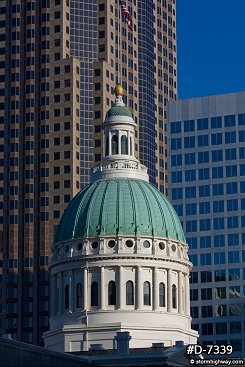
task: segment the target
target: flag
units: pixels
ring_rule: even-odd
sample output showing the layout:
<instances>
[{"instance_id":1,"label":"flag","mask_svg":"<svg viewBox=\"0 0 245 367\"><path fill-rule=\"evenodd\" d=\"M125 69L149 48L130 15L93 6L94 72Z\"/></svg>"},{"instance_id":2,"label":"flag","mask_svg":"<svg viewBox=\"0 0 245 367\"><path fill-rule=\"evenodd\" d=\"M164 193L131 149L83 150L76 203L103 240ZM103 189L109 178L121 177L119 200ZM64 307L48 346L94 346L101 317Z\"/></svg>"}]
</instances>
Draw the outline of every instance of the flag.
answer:
<instances>
[{"instance_id":1,"label":"flag","mask_svg":"<svg viewBox=\"0 0 245 367\"><path fill-rule=\"evenodd\" d=\"M129 11L126 6L125 2L121 0L120 0L121 12L121 13L125 15L126 22L128 26L128 27L132 32L133 30L132 17Z\"/></svg>"}]
</instances>

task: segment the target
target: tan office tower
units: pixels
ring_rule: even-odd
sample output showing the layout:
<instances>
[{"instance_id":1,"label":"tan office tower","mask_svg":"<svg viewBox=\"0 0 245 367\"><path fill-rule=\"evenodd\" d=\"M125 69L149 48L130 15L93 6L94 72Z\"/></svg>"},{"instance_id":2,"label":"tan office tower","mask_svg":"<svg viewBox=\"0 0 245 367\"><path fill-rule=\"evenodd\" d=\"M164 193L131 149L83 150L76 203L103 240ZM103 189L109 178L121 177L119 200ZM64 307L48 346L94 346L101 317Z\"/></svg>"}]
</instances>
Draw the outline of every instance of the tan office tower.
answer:
<instances>
[{"instance_id":1,"label":"tan office tower","mask_svg":"<svg viewBox=\"0 0 245 367\"><path fill-rule=\"evenodd\" d=\"M1 268L0 297L0 333L9 333L15 338L26 342L42 344L42 332L48 328L49 281L46 267L54 234L55 228L66 205L79 189L80 174L79 147L79 62L70 57L70 16L69 1L57 0L44 0L40 1L18 0L9 1L1 0L0 7L0 186L0 264Z\"/></svg>"},{"instance_id":2,"label":"tan office tower","mask_svg":"<svg viewBox=\"0 0 245 367\"><path fill-rule=\"evenodd\" d=\"M160 1L152 0L130 0L124 1L98 0L98 61L93 64L94 74L94 161L99 163L101 159L103 146L101 126L107 112L113 102L113 90L116 83L121 83L125 91L127 105L134 115L134 120L138 125L136 134L136 152L139 156L142 163L147 166L151 182L157 185L161 191L167 194L167 143L166 132L167 114L166 107L168 99L176 99L176 7L175 0L164 0ZM125 12L120 8L123 4L133 19L127 19ZM130 24L126 21L130 20Z\"/></svg>"}]
</instances>

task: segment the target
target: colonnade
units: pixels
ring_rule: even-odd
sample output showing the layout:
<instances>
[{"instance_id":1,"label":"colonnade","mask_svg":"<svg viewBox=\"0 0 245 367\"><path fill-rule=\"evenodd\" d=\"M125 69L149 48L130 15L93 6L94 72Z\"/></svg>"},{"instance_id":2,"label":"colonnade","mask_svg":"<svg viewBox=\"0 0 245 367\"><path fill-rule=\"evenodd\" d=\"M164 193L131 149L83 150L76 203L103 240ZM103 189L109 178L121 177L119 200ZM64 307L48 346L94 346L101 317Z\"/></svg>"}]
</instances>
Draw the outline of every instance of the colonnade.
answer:
<instances>
[{"instance_id":1,"label":"colonnade","mask_svg":"<svg viewBox=\"0 0 245 367\"><path fill-rule=\"evenodd\" d=\"M190 303L189 280L189 274L184 272L170 269L163 269L167 271L167 276L164 281L160 275L160 268L156 267L152 267L152 283L148 278L144 276L141 265L136 267L135 278L135 282L131 279L125 277L124 266L119 265L117 268L118 273L116 278L117 292L117 303L116 308L124 310L126 306L128 309L144 310L149 308L155 311L159 311L176 312L176 313L190 315ZM64 282L64 272L59 273L51 276L51 312L53 316L57 314L63 314L64 311L65 285L69 285L69 311L75 312L76 302L75 304L77 281L74 276L74 270L66 271L68 275L68 281ZM105 280L105 267L100 265L100 276L94 279L98 281L100 289L98 307L101 310L107 310L107 294L106 290L109 282ZM83 310L90 309L90 289L88 275L88 268L84 267L82 271L83 273L81 281L82 286ZM134 282L134 305L130 306L126 305L126 282L130 280ZM151 306L144 306L144 298L143 283L148 280L151 285ZM165 307L159 307L159 285L161 282L165 284ZM176 308L173 308L172 296L172 288L174 284L176 287ZM177 272L177 279L172 276Z\"/></svg>"},{"instance_id":2,"label":"colonnade","mask_svg":"<svg viewBox=\"0 0 245 367\"><path fill-rule=\"evenodd\" d=\"M118 155L125 154L130 156L134 156L134 135L133 131L128 131L130 130L125 131L117 130L115 131L109 131L103 136L105 136L104 147L105 147L104 156L114 154L112 150L112 144L113 136L117 136L118 141L117 152ZM127 151L126 153L122 153L121 139L123 135L127 138ZM108 140L108 148L107 145L107 138ZM106 155L106 151L107 149L107 153Z\"/></svg>"}]
</instances>

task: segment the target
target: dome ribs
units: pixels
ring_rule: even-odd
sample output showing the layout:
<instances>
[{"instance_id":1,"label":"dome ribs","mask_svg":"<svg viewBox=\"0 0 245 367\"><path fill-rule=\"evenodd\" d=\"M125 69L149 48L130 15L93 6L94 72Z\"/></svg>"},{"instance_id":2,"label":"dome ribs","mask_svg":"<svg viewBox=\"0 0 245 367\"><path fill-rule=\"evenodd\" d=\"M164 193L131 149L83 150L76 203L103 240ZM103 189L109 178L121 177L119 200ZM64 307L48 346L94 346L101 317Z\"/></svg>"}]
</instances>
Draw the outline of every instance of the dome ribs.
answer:
<instances>
[{"instance_id":1,"label":"dome ribs","mask_svg":"<svg viewBox=\"0 0 245 367\"><path fill-rule=\"evenodd\" d=\"M120 178L118 179L104 179L96 181L85 188L70 202L61 219L55 239L54 243L81 237L94 237L100 235L112 236L123 235L133 236L138 235L146 236L163 237L178 240L185 243L186 242L179 218L170 202L152 185L142 180L130 178Z\"/></svg>"},{"instance_id":2,"label":"dome ribs","mask_svg":"<svg viewBox=\"0 0 245 367\"><path fill-rule=\"evenodd\" d=\"M133 222L135 235L137 235L137 227L138 229L137 223L137 219L136 204L133 191L131 185L131 183L128 179L127 182L131 198L132 207L133 213Z\"/></svg>"},{"instance_id":3,"label":"dome ribs","mask_svg":"<svg viewBox=\"0 0 245 367\"><path fill-rule=\"evenodd\" d=\"M152 218L152 212L148 197L147 196L144 189L143 189L140 181L136 181L137 184L145 200L145 201L147 208L148 215L149 221L149 226L151 229L151 233L153 237L154 235L154 230Z\"/></svg>"},{"instance_id":4,"label":"dome ribs","mask_svg":"<svg viewBox=\"0 0 245 367\"><path fill-rule=\"evenodd\" d=\"M154 188L150 185L148 185L148 188L150 192L151 192L155 199L158 205L159 211L160 209L161 217L163 222L162 231L165 231L166 233L166 237L168 237L167 225L164 211L158 197L155 192Z\"/></svg>"},{"instance_id":5,"label":"dome ribs","mask_svg":"<svg viewBox=\"0 0 245 367\"><path fill-rule=\"evenodd\" d=\"M92 185L90 185L84 196L83 196L79 206L77 212L75 219L73 232L73 236L75 237L79 237L84 235L84 231L85 227L84 221L82 224L84 225L81 225L80 219L84 212L87 213L87 209L89 206L89 200L84 209L84 203L88 200L88 196L92 190L92 196L96 190L97 186L93 188Z\"/></svg>"}]
</instances>

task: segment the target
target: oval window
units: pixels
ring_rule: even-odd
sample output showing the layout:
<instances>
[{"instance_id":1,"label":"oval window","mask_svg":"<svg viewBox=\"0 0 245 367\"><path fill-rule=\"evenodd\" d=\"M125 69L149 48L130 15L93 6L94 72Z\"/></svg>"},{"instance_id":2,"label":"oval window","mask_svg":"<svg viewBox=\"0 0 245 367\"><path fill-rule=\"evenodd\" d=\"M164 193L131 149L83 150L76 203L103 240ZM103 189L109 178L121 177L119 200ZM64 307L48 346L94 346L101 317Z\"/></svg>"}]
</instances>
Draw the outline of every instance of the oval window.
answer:
<instances>
[{"instance_id":1,"label":"oval window","mask_svg":"<svg viewBox=\"0 0 245 367\"><path fill-rule=\"evenodd\" d=\"M109 249L110 248L114 248L116 243L115 242L114 240L110 240L108 244Z\"/></svg>"},{"instance_id":2,"label":"oval window","mask_svg":"<svg viewBox=\"0 0 245 367\"><path fill-rule=\"evenodd\" d=\"M98 246L98 241L97 243L96 241L92 243L92 249L96 249Z\"/></svg>"},{"instance_id":3,"label":"oval window","mask_svg":"<svg viewBox=\"0 0 245 367\"><path fill-rule=\"evenodd\" d=\"M64 249L65 252L68 253L70 247L68 246L70 245L66 245Z\"/></svg>"},{"instance_id":4,"label":"oval window","mask_svg":"<svg viewBox=\"0 0 245 367\"><path fill-rule=\"evenodd\" d=\"M82 249L83 245L82 243L77 243L76 246L77 250L80 251Z\"/></svg>"},{"instance_id":5,"label":"oval window","mask_svg":"<svg viewBox=\"0 0 245 367\"><path fill-rule=\"evenodd\" d=\"M172 245L172 251L175 252L176 250L176 245Z\"/></svg>"},{"instance_id":6,"label":"oval window","mask_svg":"<svg viewBox=\"0 0 245 367\"><path fill-rule=\"evenodd\" d=\"M126 246L129 248L133 247L133 242L131 240L127 240L126 242Z\"/></svg>"},{"instance_id":7,"label":"oval window","mask_svg":"<svg viewBox=\"0 0 245 367\"><path fill-rule=\"evenodd\" d=\"M145 248L150 248L150 242L146 240L143 242L144 249Z\"/></svg>"},{"instance_id":8,"label":"oval window","mask_svg":"<svg viewBox=\"0 0 245 367\"><path fill-rule=\"evenodd\" d=\"M162 242L159 243L159 248L160 250L164 250L165 248L165 244Z\"/></svg>"}]
</instances>

